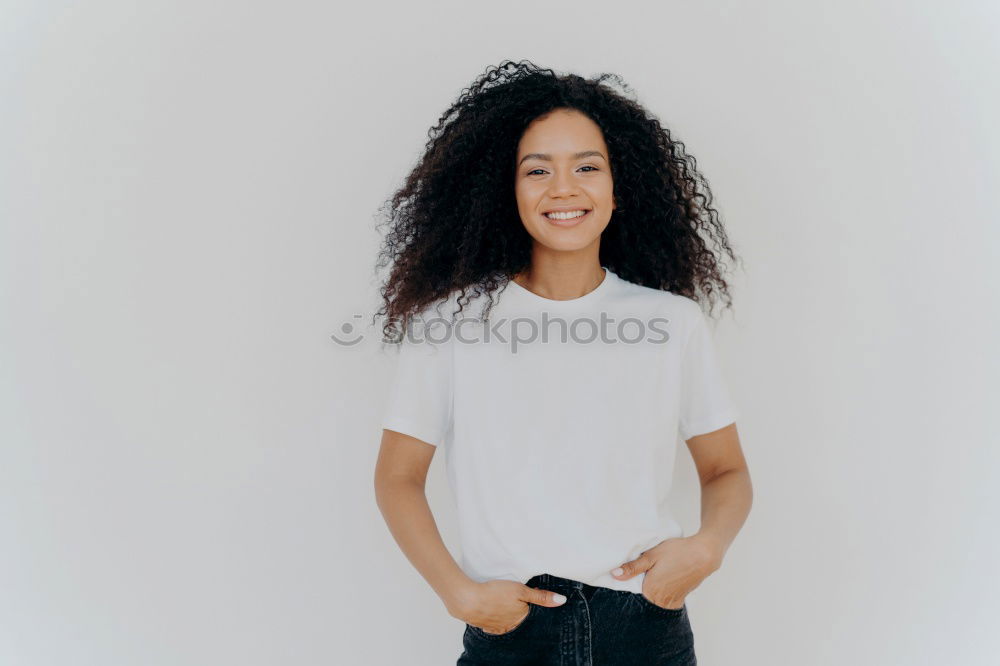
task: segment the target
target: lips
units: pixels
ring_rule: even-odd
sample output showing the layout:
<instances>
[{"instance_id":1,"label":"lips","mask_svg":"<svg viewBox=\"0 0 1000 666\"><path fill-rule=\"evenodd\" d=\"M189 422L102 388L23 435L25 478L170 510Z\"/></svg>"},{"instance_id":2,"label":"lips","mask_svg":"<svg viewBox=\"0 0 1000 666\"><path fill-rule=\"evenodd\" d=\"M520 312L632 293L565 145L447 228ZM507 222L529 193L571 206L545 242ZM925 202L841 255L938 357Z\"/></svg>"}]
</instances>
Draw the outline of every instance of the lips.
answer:
<instances>
[{"instance_id":1,"label":"lips","mask_svg":"<svg viewBox=\"0 0 1000 666\"><path fill-rule=\"evenodd\" d=\"M542 217L551 225L565 228L575 226L588 219L592 211L587 209L584 214L573 218L563 220L559 219L554 219L547 217L543 214ZM584 209L571 209L574 210L586 210Z\"/></svg>"}]
</instances>

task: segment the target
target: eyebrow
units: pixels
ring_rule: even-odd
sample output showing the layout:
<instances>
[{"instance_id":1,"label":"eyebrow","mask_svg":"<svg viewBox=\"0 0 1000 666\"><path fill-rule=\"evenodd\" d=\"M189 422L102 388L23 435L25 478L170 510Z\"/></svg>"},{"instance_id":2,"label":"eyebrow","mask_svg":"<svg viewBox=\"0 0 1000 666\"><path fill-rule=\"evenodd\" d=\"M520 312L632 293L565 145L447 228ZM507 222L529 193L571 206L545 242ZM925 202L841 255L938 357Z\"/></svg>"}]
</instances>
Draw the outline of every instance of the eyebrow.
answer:
<instances>
[{"instance_id":1,"label":"eyebrow","mask_svg":"<svg viewBox=\"0 0 1000 666\"><path fill-rule=\"evenodd\" d=\"M550 154L540 153L528 153L519 161L518 165L529 159L537 159L547 161L552 161L552 157ZM594 156L604 158L604 156L600 151L592 150L587 150L576 153L571 157L574 159L580 159L584 157Z\"/></svg>"}]
</instances>

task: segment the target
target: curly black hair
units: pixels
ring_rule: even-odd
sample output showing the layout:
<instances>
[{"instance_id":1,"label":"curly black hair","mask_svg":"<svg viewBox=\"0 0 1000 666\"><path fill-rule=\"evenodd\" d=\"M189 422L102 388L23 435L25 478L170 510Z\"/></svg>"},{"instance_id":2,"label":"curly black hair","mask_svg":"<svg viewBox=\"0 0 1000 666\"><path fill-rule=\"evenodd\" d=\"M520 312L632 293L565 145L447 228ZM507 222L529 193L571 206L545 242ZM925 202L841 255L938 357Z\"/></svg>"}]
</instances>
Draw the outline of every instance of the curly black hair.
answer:
<instances>
[{"instance_id":1,"label":"curly black hair","mask_svg":"<svg viewBox=\"0 0 1000 666\"><path fill-rule=\"evenodd\" d=\"M528 61L504 61L497 67L490 66L459 97L430 130L424 153L399 190L379 210L389 207L387 232L375 268L393 267L381 290L382 308L375 314L386 318L382 331L385 338L395 338L423 308L459 292L456 315L470 299L493 291L530 266L532 238L520 220L515 195L516 156L519 139L532 121L556 109L576 109L592 119L602 130L609 152L616 210L600 239L599 262L627 281L687 296L701 303L721 292L727 308L733 303L718 260L700 231L732 260L737 260L712 202L712 191L679 140L635 100L631 90L617 74L603 74L591 79L539 67Z\"/></svg>"}]
</instances>

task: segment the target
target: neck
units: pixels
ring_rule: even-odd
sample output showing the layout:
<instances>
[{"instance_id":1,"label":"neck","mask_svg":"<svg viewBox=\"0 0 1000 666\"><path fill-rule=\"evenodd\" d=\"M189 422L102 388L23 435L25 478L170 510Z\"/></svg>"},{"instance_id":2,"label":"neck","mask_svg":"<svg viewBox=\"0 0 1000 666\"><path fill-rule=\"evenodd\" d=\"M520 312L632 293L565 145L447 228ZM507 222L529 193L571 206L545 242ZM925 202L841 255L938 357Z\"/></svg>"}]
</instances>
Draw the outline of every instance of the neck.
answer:
<instances>
[{"instance_id":1,"label":"neck","mask_svg":"<svg viewBox=\"0 0 1000 666\"><path fill-rule=\"evenodd\" d=\"M583 256L568 252L549 254L534 252L530 266L512 278L516 283L539 296L553 300L568 300L581 297L597 288L607 278L596 251Z\"/></svg>"}]
</instances>

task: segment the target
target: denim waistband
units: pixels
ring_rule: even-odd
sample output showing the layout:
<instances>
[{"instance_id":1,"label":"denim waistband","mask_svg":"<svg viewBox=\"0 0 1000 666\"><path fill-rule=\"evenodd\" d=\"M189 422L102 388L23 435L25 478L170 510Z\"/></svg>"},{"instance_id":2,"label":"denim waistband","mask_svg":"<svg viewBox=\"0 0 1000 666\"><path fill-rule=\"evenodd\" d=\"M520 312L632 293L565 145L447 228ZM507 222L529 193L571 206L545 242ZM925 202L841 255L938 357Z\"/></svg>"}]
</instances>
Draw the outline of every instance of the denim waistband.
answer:
<instances>
[{"instance_id":1,"label":"denim waistband","mask_svg":"<svg viewBox=\"0 0 1000 666\"><path fill-rule=\"evenodd\" d=\"M525 583L530 587L533 587L561 592L566 591L580 590L589 591L597 589L590 585L581 581L558 576L548 573L536 574Z\"/></svg>"}]
</instances>

